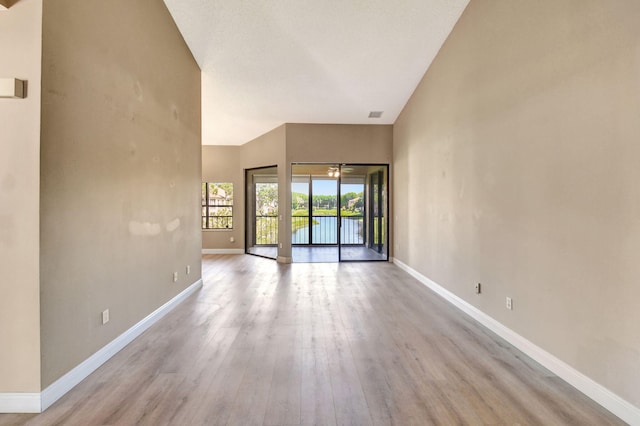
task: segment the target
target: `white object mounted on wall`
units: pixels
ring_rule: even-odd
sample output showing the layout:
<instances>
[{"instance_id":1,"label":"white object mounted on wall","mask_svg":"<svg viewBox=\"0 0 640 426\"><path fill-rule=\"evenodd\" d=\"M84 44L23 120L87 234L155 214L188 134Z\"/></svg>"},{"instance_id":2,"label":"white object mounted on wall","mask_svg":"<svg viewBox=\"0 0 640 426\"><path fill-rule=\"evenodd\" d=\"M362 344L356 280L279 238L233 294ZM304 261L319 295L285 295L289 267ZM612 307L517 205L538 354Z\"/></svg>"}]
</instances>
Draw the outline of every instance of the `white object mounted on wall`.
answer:
<instances>
[{"instance_id":1,"label":"white object mounted on wall","mask_svg":"<svg viewBox=\"0 0 640 426\"><path fill-rule=\"evenodd\" d=\"M19 1L20 0L0 0L0 11L5 10L9 8Z\"/></svg>"},{"instance_id":2,"label":"white object mounted on wall","mask_svg":"<svg viewBox=\"0 0 640 426\"><path fill-rule=\"evenodd\" d=\"M0 98L26 98L26 81L13 78L0 78Z\"/></svg>"}]
</instances>

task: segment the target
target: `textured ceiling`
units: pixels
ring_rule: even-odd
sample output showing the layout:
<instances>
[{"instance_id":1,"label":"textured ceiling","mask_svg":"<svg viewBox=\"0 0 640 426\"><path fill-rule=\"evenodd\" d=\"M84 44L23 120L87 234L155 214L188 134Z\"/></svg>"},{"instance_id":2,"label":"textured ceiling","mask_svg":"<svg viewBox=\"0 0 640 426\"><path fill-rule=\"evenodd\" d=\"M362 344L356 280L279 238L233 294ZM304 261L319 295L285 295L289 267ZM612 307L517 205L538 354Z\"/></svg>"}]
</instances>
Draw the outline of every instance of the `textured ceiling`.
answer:
<instances>
[{"instance_id":1,"label":"textured ceiling","mask_svg":"<svg viewBox=\"0 0 640 426\"><path fill-rule=\"evenodd\" d=\"M202 107L203 145L237 145L245 143L286 122L299 123L392 124L422 77L466 6L468 0L205 0L164 0L202 70ZM368 118L369 111L384 111L381 118Z\"/></svg>"}]
</instances>

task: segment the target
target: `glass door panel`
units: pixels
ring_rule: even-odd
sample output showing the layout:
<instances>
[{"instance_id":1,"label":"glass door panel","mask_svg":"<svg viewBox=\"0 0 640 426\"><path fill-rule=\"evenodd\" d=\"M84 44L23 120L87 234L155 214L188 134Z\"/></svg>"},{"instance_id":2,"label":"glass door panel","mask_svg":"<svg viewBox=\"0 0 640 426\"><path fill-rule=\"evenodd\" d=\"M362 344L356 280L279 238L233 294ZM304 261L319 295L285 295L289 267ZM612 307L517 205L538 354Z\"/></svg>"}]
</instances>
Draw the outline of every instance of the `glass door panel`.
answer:
<instances>
[{"instance_id":1,"label":"glass door panel","mask_svg":"<svg viewBox=\"0 0 640 426\"><path fill-rule=\"evenodd\" d=\"M386 242L388 201L387 187L388 165L355 165L347 164L341 166L340 203L340 223L341 223L339 252L341 261L359 261L388 260L388 246Z\"/></svg>"},{"instance_id":2,"label":"glass door panel","mask_svg":"<svg viewBox=\"0 0 640 426\"><path fill-rule=\"evenodd\" d=\"M337 234L338 227L337 214L338 201L337 186L337 178L311 177L312 194L311 237L312 244L319 245L334 245L338 243Z\"/></svg>"},{"instance_id":3,"label":"glass door panel","mask_svg":"<svg viewBox=\"0 0 640 426\"><path fill-rule=\"evenodd\" d=\"M278 185L277 166L247 170L245 178L246 186L246 231L245 236L247 253L275 259L277 258L278 244Z\"/></svg>"},{"instance_id":4,"label":"glass door panel","mask_svg":"<svg viewBox=\"0 0 640 426\"><path fill-rule=\"evenodd\" d=\"M309 244L310 240L310 208L309 204L310 194L310 176L306 175L292 175L291 193L292 205L291 209L292 227L292 245L304 245Z\"/></svg>"},{"instance_id":5,"label":"glass door panel","mask_svg":"<svg viewBox=\"0 0 640 426\"><path fill-rule=\"evenodd\" d=\"M343 174L341 175L340 196L340 221L341 225L340 240L342 246L360 246L364 245L365 239L365 192L366 174L362 174L363 170L357 170L353 167L349 167L343 166Z\"/></svg>"},{"instance_id":6,"label":"glass door panel","mask_svg":"<svg viewBox=\"0 0 640 426\"><path fill-rule=\"evenodd\" d=\"M325 164L321 163L307 164L292 164L291 171L291 196L292 256L293 262L338 262L338 188L339 166L335 164Z\"/></svg>"}]
</instances>

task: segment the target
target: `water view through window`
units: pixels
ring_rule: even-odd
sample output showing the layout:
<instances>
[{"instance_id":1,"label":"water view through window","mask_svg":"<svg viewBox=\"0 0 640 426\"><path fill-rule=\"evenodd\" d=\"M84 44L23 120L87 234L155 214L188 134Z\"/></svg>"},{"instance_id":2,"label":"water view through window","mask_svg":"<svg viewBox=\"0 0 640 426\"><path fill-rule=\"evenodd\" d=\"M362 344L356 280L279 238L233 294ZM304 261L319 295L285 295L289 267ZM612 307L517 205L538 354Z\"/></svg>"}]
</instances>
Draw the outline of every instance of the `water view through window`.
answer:
<instances>
[{"instance_id":1,"label":"water view through window","mask_svg":"<svg viewBox=\"0 0 640 426\"><path fill-rule=\"evenodd\" d=\"M286 260L290 253L290 259L295 262L383 261L388 259L387 225L388 199L387 187L388 177L388 165L364 164L298 164L291 165L290 216L278 208L278 172L276 166L246 170L246 198L245 233L247 253L274 258L281 256ZM279 232L285 224L290 227L290 247L288 242L278 241ZM284 221L288 215L291 221Z\"/></svg>"},{"instance_id":2,"label":"water view through window","mask_svg":"<svg viewBox=\"0 0 640 426\"><path fill-rule=\"evenodd\" d=\"M338 214L338 196L337 179L313 179L302 182L292 182L292 244L309 244L310 238L312 244L337 244ZM341 184L341 206L340 213L341 227L340 240L342 244L363 244L364 184ZM309 194L311 194L311 205L309 205ZM311 208L311 215L308 214Z\"/></svg>"},{"instance_id":3,"label":"water view through window","mask_svg":"<svg viewBox=\"0 0 640 426\"><path fill-rule=\"evenodd\" d=\"M291 250L293 262L323 262L387 260L388 247L386 235L387 227L388 196L387 191L388 165L364 164L298 163L291 166Z\"/></svg>"}]
</instances>

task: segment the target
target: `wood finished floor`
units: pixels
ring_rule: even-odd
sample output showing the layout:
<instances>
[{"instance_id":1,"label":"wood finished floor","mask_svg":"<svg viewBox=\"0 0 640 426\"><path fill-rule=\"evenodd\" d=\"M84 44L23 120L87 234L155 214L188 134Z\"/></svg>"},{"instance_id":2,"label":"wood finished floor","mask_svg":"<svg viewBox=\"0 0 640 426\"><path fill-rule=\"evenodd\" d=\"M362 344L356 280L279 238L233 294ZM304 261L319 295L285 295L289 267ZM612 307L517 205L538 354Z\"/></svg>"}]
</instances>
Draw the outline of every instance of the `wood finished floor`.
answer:
<instances>
[{"instance_id":1,"label":"wood finished floor","mask_svg":"<svg viewBox=\"0 0 640 426\"><path fill-rule=\"evenodd\" d=\"M203 257L204 287L137 339L41 415L0 415L0 425L348 425L615 425L624 423L439 298L403 271L388 263L310 264L281 265L271 260L245 255L208 255Z\"/></svg>"}]
</instances>

